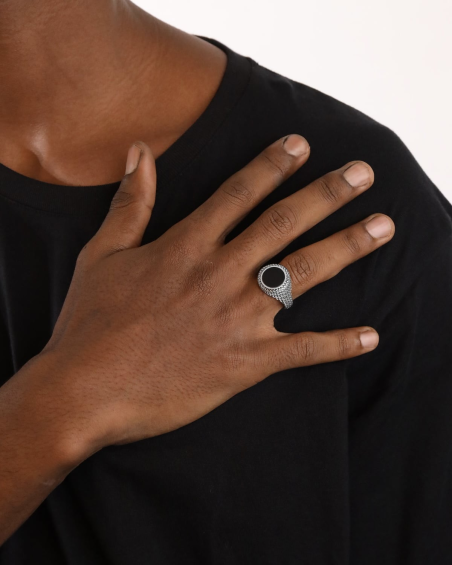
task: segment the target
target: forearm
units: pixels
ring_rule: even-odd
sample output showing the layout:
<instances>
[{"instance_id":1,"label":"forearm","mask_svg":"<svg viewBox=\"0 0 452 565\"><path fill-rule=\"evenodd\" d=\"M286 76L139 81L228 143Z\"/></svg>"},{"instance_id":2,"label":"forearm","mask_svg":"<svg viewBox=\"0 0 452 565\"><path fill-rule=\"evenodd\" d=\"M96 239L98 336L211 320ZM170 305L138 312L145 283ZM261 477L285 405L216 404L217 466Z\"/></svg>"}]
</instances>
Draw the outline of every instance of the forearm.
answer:
<instances>
[{"instance_id":1,"label":"forearm","mask_svg":"<svg viewBox=\"0 0 452 565\"><path fill-rule=\"evenodd\" d=\"M88 454L81 435L77 433L77 426L71 427L72 416L64 409L64 398L60 398L59 406L56 406L55 397L46 388L45 383L50 381L48 372L52 370L45 356L37 356L28 363L0 389L0 545L35 511L40 504Z\"/></svg>"}]
</instances>

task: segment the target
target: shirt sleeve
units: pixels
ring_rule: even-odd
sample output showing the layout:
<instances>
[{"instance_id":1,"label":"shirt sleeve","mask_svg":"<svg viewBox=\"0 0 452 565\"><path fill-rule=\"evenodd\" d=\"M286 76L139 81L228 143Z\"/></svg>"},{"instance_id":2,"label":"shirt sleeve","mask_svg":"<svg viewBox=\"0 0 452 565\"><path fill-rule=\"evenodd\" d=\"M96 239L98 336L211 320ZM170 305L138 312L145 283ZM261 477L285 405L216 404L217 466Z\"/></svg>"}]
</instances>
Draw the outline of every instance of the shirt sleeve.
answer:
<instances>
[{"instance_id":1,"label":"shirt sleeve","mask_svg":"<svg viewBox=\"0 0 452 565\"><path fill-rule=\"evenodd\" d=\"M380 335L380 343L376 351L348 361L347 372L349 391L349 476L351 543L351 565L379 565L422 564L449 565L452 561L452 325L452 240L449 234L416 264L417 274L394 295L387 287L388 301L372 302L373 292L362 310L364 323L375 326Z\"/></svg>"}]
</instances>

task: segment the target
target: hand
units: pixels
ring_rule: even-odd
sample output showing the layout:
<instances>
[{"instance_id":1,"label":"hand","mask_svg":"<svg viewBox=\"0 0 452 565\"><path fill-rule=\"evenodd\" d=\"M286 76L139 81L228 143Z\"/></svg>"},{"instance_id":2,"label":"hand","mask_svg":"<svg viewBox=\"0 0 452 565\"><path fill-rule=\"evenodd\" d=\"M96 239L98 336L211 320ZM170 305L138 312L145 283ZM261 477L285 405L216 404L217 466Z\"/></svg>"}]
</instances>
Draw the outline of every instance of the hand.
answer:
<instances>
[{"instance_id":1,"label":"hand","mask_svg":"<svg viewBox=\"0 0 452 565\"><path fill-rule=\"evenodd\" d=\"M275 204L231 242L224 244L225 236L261 200L297 170L308 159L309 147L303 137L294 134L274 143L228 180L200 207L154 242L140 246L154 203L156 184L154 161L149 147L138 141L129 152L126 174L99 231L80 252L68 294L49 343L41 354L54 370L48 371L45 386L54 401L57 390L59 401L52 402L77 422L75 428L95 447L138 440L171 431L200 417L238 393L280 370L355 357L376 348L378 333L367 327L344 329L320 333L285 334L277 332L272 321L282 304L260 291L255 278L260 267L288 243L373 185L373 171L363 162L351 162ZM337 274L341 269L391 240L394 232L393 221L384 215L374 215L347 229L287 256L282 262L292 275L294 298Z\"/></svg>"}]
</instances>

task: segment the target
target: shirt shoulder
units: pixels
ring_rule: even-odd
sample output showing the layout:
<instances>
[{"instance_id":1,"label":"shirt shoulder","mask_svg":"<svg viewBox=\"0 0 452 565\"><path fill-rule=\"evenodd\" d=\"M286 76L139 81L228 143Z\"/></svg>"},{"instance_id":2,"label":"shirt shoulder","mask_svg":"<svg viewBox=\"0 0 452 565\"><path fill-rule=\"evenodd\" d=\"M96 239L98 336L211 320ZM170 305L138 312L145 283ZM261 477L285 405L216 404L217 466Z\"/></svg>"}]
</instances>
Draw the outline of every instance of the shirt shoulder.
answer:
<instances>
[{"instance_id":1,"label":"shirt shoulder","mask_svg":"<svg viewBox=\"0 0 452 565\"><path fill-rule=\"evenodd\" d=\"M298 133L306 137L311 147L311 154L308 161L275 195L276 199L301 188L326 173L342 166L351 160L364 160L374 169L375 179L373 186L365 193L346 205L313 230L313 238L325 236L377 212L391 216L396 226L396 234L389 246L392 252L385 252L387 268L401 270L406 274L422 267L422 262L427 260L436 247L452 234L452 206L424 170L408 147L395 131L355 108L311 87L290 79L263 67L255 63L249 86L242 101L241 119L247 122L244 126L249 136L256 136L255 150L261 150L279 137L291 133Z\"/></svg>"}]
</instances>

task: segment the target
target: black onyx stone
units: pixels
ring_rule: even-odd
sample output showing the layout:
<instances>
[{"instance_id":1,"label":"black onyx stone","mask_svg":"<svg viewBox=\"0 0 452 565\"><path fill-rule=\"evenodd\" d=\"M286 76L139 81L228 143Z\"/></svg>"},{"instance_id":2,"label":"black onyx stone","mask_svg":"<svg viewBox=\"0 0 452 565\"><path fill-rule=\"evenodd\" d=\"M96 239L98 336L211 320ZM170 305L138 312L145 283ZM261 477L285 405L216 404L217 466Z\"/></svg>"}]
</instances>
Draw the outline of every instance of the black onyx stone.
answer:
<instances>
[{"instance_id":1,"label":"black onyx stone","mask_svg":"<svg viewBox=\"0 0 452 565\"><path fill-rule=\"evenodd\" d=\"M277 267L270 267L265 270L262 276L263 283L270 288L274 288L278 287L284 283L285 279L285 274L283 270Z\"/></svg>"}]
</instances>

